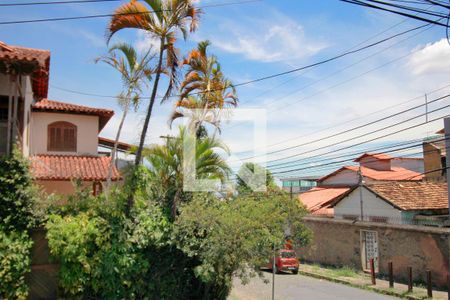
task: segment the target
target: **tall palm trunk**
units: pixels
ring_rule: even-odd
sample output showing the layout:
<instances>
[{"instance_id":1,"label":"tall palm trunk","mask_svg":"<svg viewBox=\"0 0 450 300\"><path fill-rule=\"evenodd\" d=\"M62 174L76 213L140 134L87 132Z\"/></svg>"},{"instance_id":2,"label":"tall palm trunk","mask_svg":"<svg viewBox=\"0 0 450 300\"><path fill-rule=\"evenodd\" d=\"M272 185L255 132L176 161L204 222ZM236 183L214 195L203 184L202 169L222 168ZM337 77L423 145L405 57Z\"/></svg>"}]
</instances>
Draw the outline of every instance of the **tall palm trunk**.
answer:
<instances>
[{"instance_id":1,"label":"tall palm trunk","mask_svg":"<svg viewBox=\"0 0 450 300\"><path fill-rule=\"evenodd\" d=\"M116 156L118 145L118 144L123 126L125 120L129 109L129 103L126 103L122 116L115 139L113 148L111 152L111 160L109 166L107 177L106 190L106 195L108 195L109 190L111 183L112 174L113 166L115 165L116 161ZM129 95L127 95L127 100L129 97Z\"/></svg>"},{"instance_id":2,"label":"tall palm trunk","mask_svg":"<svg viewBox=\"0 0 450 300\"><path fill-rule=\"evenodd\" d=\"M162 70L162 66L164 50L164 44L165 38L161 36L161 43L160 48L159 57L155 79L145 120L141 135L140 140L139 146L136 153L135 162L135 167L139 166L141 162L143 149L150 119L157 92L160 77ZM134 172L133 175L130 193L127 203L127 213L128 215L134 203L134 194L137 188L136 181L136 172Z\"/></svg>"}]
</instances>

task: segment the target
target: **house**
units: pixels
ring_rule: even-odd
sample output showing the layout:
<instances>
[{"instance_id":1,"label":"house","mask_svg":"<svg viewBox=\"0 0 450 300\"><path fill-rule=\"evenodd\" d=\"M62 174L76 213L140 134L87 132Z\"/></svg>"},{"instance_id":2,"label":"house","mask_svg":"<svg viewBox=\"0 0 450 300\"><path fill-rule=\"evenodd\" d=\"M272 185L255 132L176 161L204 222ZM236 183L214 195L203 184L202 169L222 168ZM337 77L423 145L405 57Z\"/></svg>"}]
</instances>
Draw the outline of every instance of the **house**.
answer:
<instances>
[{"instance_id":1,"label":"house","mask_svg":"<svg viewBox=\"0 0 450 300\"><path fill-rule=\"evenodd\" d=\"M385 154L370 153L366 153L353 160L359 164L359 166L345 166L319 179L317 184L320 186L327 186L340 185L353 186L358 184L360 180L359 171L360 170L364 182L369 183L380 181L418 181L422 180L423 176L422 174L424 170L422 158L393 157Z\"/></svg>"},{"instance_id":2,"label":"house","mask_svg":"<svg viewBox=\"0 0 450 300\"><path fill-rule=\"evenodd\" d=\"M99 142L98 135L113 115L112 110L84 106L47 99L49 82L50 58L50 51L13 46L0 42L0 154L9 156L14 145L18 145L24 156L29 158L31 163L31 171L36 182L40 184L46 192L67 195L74 192L73 180L80 180L84 186L92 188L93 193L98 193L101 189L101 183L106 181L111 158L98 152ZM117 169L113 165L112 180L116 181L122 179Z\"/></svg>"},{"instance_id":3,"label":"house","mask_svg":"<svg viewBox=\"0 0 450 300\"><path fill-rule=\"evenodd\" d=\"M329 207L334 209L334 218L339 219L357 220L360 219L361 209L361 199L362 201L364 220L375 222L402 224L415 224L432 225L439 223L439 216L445 216L447 219L449 205L447 195L448 195L446 183L440 182L417 181L397 182L390 182L374 183L355 188L346 195L335 200Z\"/></svg>"},{"instance_id":4,"label":"house","mask_svg":"<svg viewBox=\"0 0 450 300\"><path fill-rule=\"evenodd\" d=\"M385 154L373 153L365 153L354 160L360 166L345 166L321 178L317 182L318 186L306 192L299 195L300 201L304 204L311 214L331 217L334 213L334 208L330 205L346 196L358 186L362 176L362 181L366 184L381 182L404 181L421 181L423 177L423 159L417 158L393 157Z\"/></svg>"},{"instance_id":5,"label":"house","mask_svg":"<svg viewBox=\"0 0 450 300\"><path fill-rule=\"evenodd\" d=\"M306 176L302 177L295 177L281 178L280 180L282 183L282 189L287 192L297 193L296 194L305 192L317 186L317 180L320 178L316 176Z\"/></svg>"}]
</instances>

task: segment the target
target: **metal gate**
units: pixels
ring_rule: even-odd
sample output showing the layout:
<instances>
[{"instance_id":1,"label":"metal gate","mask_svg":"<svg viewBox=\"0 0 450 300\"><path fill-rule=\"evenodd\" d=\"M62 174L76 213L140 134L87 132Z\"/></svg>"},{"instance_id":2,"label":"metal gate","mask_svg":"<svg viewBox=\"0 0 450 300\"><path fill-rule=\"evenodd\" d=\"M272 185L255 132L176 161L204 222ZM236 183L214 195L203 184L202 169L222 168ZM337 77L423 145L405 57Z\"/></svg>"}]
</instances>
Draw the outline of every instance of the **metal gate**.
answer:
<instances>
[{"instance_id":1,"label":"metal gate","mask_svg":"<svg viewBox=\"0 0 450 300\"><path fill-rule=\"evenodd\" d=\"M361 231L362 255L363 270L370 270L370 259L374 258L375 272L379 271L378 270L379 259L378 246L378 236L376 231Z\"/></svg>"}]
</instances>

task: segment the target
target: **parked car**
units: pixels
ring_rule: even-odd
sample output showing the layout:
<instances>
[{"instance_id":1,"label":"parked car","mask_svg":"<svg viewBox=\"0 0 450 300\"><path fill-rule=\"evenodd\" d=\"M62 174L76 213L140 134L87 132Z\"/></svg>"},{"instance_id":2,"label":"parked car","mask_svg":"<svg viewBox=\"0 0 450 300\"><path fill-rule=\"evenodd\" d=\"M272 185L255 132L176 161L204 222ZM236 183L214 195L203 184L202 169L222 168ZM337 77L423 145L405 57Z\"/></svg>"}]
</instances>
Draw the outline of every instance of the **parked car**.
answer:
<instances>
[{"instance_id":1,"label":"parked car","mask_svg":"<svg viewBox=\"0 0 450 300\"><path fill-rule=\"evenodd\" d=\"M281 271L290 271L294 274L298 274L299 266L299 261L294 250L286 249L281 249L283 250L279 250L275 259L275 270L272 270L273 268L273 257L271 257L268 266L273 272L278 273Z\"/></svg>"}]
</instances>

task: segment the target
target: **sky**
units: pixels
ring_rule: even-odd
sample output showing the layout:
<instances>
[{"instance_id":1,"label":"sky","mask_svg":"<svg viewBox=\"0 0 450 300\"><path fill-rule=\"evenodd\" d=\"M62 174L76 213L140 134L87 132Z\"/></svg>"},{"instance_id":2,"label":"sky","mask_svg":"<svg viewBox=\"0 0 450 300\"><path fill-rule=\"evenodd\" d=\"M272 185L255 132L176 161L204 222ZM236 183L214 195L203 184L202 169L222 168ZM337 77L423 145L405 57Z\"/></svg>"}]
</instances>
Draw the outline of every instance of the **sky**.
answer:
<instances>
[{"instance_id":1,"label":"sky","mask_svg":"<svg viewBox=\"0 0 450 300\"><path fill-rule=\"evenodd\" d=\"M337 133L424 103L426 94L430 103L428 121L449 114L450 108L432 111L450 104L450 99L433 100L450 92L450 46L445 37L445 30L435 26L412 32L366 50L308 70L238 87L239 108L264 110L260 118L266 118L267 166L284 163L284 168L272 168L277 178L292 176L322 175L330 172L339 165L318 168L315 162L318 158L361 151L430 136L443 127L442 120L434 122L350 148L354 144L424 122L426 116L406 121L425 112L425 106L343 135ZM418 21L333 0L310 1L304 0L266 0L216 7L207 5L230 2L223 0L200 0L197 5L204 7L199 29L185 41L180 38L176 44L183 56L200 41L209 40L212 44L209 52L218 57L225 75L236 84L307 65L374 42L422 24ZM7 25L0 25L0 40L8 44L51 50L49 99L97 107L114 109L116 114L99 135L114 138L121 112L114 96L120 93L122 86L119 74L109 66L95 63L95 58L108 52L105 35L108 18ZM6 21L112 13L124 0L101 3L14 7L1 7L0 21ZM221 137L229 147L232 156L229 161L236 170L242 162L237 159L253 157L254 123L247 121L237 121L232 118L223 126ZM177 133L178 121L169 129L168 119L173 110L176 99L156 104L145 144L163 143L162 135ZM130 143L137 143L151 90L145 89L140 109L127 118L121 140ZM126 30L115 35L110 43L125 41L144 51L155 42L144 33L134 30ZM286 162L295 160L305 163L300 171L284 172L295 168ZM398 122L403 124L370 135L364 135L370 132ZM396 155L419 155L420 147ZM264 165L264 155L254 160ZM14 1L0 0L0 4ZM19 0L14 2L31 2L26 0Z\"/></svg>"}]
</instances>

